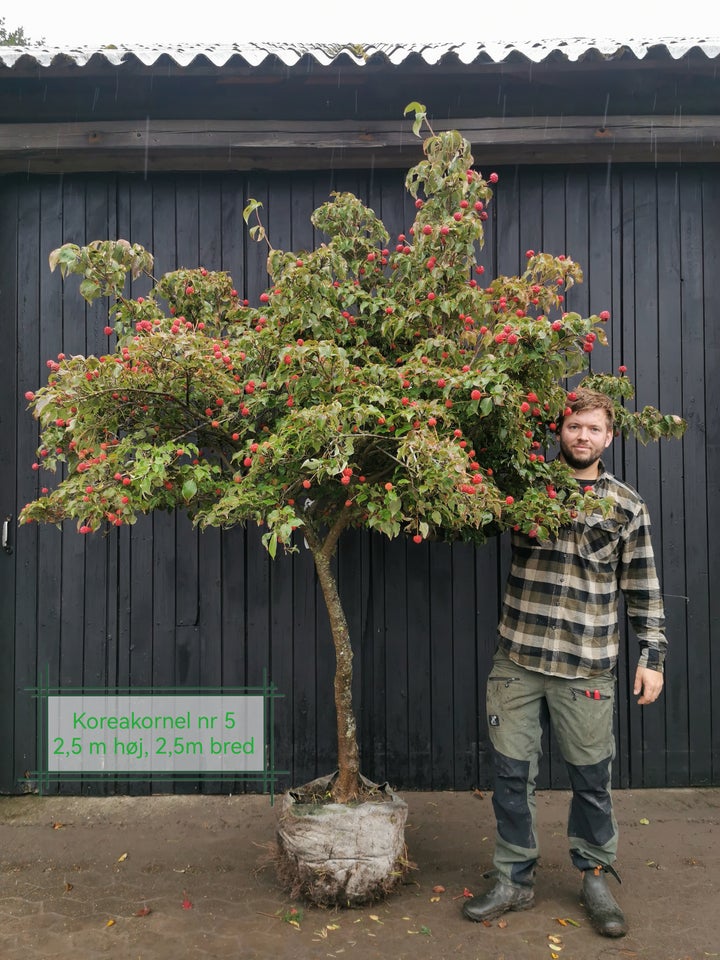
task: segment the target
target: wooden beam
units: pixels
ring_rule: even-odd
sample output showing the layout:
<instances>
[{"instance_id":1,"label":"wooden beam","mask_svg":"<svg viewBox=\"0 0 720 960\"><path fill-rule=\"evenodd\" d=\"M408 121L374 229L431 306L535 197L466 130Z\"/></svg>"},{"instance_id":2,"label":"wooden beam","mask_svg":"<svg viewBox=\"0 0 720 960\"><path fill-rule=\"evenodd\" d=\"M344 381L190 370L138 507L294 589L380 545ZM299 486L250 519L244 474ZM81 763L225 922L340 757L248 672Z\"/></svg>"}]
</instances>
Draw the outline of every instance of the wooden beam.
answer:
<instances>
[{"instance_id":1,"label":"wooden beam","mask_svg":"<svg viewBox=\"0 0 720 960\"><path fill-rule=\"evenodd\" d=\"M47 173L51 172L195 169L214 170L353 168L369 166L406 167L421 156L420 144L406 126L393 121L229 121L199 120L118 121L70 123L0 124L0 172ZM523 117L458 119L435 125L437 129L459 129L471 141L477 161L510 164L613 162L720 162L720 116L610 116L606 117Z\"/></svg>"}]
</instances>

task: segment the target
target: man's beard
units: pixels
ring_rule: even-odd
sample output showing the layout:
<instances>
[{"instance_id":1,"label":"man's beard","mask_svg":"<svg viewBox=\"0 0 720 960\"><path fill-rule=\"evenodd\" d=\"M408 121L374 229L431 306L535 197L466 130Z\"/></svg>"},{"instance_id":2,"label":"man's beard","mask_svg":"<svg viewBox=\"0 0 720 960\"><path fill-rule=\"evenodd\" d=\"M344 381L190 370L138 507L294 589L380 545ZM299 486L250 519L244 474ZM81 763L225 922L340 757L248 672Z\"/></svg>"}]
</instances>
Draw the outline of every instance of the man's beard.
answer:
<instances>
[{"instance_id":1,"label":"man's beard","mask_svg":"<svg viewBox=\"0 0 720 960\"><path fill-rule=\"evenodd\" d=\"M589 449L584 455L576 456L561 440L561 450L562 458L567 465L576 470L584 469L590 467L600 459L600 453L596 453Z\"/></svg>"}]
</instances>

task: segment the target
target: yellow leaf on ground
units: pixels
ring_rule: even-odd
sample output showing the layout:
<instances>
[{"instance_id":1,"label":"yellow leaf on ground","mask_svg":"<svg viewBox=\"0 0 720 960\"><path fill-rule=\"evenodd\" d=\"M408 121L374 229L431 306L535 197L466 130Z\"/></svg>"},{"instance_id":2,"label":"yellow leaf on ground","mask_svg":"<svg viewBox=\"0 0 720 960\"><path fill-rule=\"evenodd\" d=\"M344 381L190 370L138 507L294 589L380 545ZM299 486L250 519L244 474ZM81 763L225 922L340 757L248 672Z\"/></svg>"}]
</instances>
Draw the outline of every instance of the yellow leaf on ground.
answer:
<instances>
[{"instance_id":1,"label":"yellow leaf on ground","mask_svg":"<svg viewBox=\"0 0 720 960\"><path fill-rule=\"evenodd\" d=\"M106 928L115 925L116 921L114 919L110 919L106 922L105 926Z\"/></svg>"},{"instance_id":2,"label":"yellow leaf on ground","mask_svg":"<svg viewBox=\"0 0 720 960\"><path fill-rule=\"evenodd\" d=\"M640 824L645 825L649 825L650 822L649 819L645 818L641 818L639 821Z\"/></svg>"},{"instance_id":3,"label":"yellow leaf on ground","mask_svg":"<svg viewBox=\"0 0 720 960\"><path fill-rule=\"evenodd\" d=\"M384 924L383 923L377 915L369 915L369 919L370 919L380 924Z\"/></svg>"},{"instance_id":4,"label":"yellow leaf on ground","mask_svg":"<svg viewBox=\"0 0 720 960\"><path fill-rule=\"evenodd\" d=\"M128 854L129 853L125 852L119 856L117 860L117 862L123 862L128 859Z\"/></svg>"}]
</instances>

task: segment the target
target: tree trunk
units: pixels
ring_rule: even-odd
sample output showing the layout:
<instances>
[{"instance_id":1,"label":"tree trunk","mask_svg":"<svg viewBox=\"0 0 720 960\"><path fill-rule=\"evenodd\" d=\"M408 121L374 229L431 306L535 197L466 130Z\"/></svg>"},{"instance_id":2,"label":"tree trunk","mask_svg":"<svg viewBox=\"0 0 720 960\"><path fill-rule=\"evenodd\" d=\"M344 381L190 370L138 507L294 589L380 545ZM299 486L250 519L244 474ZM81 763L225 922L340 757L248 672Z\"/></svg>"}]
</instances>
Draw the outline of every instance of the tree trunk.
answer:
<instances>
[{"instance_id":1,"label":"tree trunk","mask_svg":"<svg viewBox=\"0 0 720 960\"><path fill-rule=\"evenodd\" d=\"M328 543L322 544L311 534L307 539L312 555L328 613L336 660L334 691L337 725L338 749L338 775L332 790L333 799L339 803L345 803L357 796L360 788L359 771L359 754L356 723L352 703L352 663L353 655L347 622L342 606L335 578L331 568L331 555L327 549Z\"/></svg>"}]
</instances>

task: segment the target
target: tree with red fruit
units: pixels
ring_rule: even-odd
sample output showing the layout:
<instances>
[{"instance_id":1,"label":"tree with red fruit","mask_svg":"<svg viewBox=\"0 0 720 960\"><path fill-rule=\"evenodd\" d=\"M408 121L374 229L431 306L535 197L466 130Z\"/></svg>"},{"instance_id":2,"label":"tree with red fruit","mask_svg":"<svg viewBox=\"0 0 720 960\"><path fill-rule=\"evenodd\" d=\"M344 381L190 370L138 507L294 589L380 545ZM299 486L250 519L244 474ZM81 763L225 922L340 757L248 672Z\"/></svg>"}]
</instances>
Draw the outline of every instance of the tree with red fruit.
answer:
<instances>
[{"instance_id":1,"label":"tree with red fruit","mask_svg":"<svg viewBox=\"0 0 720 960\"><path fill-rule=\"evenodd\" d=\"M312 222L327 240L315 249L297 254L269 248L269 288L255 308L240 300L227 273L184 268L161 276L146 298L124 294L127 276L152 275L153 261L147 250L122 240L63 246L51 254L50 266L82 277L80 292L89 301L108 296L116 348L104 357L64 357L52 363L47 385L28 397L41 426L40 465L52 471L64 463L64 478L22 511L21 522L75 519L82 534L133 523L139 513L184 508L200 528L256 522L265 525L264 544L272 556L305 537L326 603L336 655L335 694L339 770L332 796L342 803L359 793L359 755L351 697L352 651L349 633L331 563L340 535L350 527L365 527L390 537L483 539L510 526L540 538L550 537L579 511L604 509L591 492L580 493L565 466L544 456L567 402L565 379L583 372L594 346L605 343L604 314L587 317L563 311L562 292L583 277L571 258L529 251L524 274L478 285L474 268L496 175L485 180L474 168L469 145L458 132L431 133L423 143L424 157L407 175L406 186L416 201L416 222L393 244L377 215L352 194L338 193L313 213ZM582 381L616 400L619 428L644 440L682 435L683 421L650 408L632 414L623 405L633 392L627 376L595 375ZM244 213L254 239L267 243L258 203L251 202ZM410 104L418 134L426 115L421 104Z\"/></svg>"}]
</instances>

